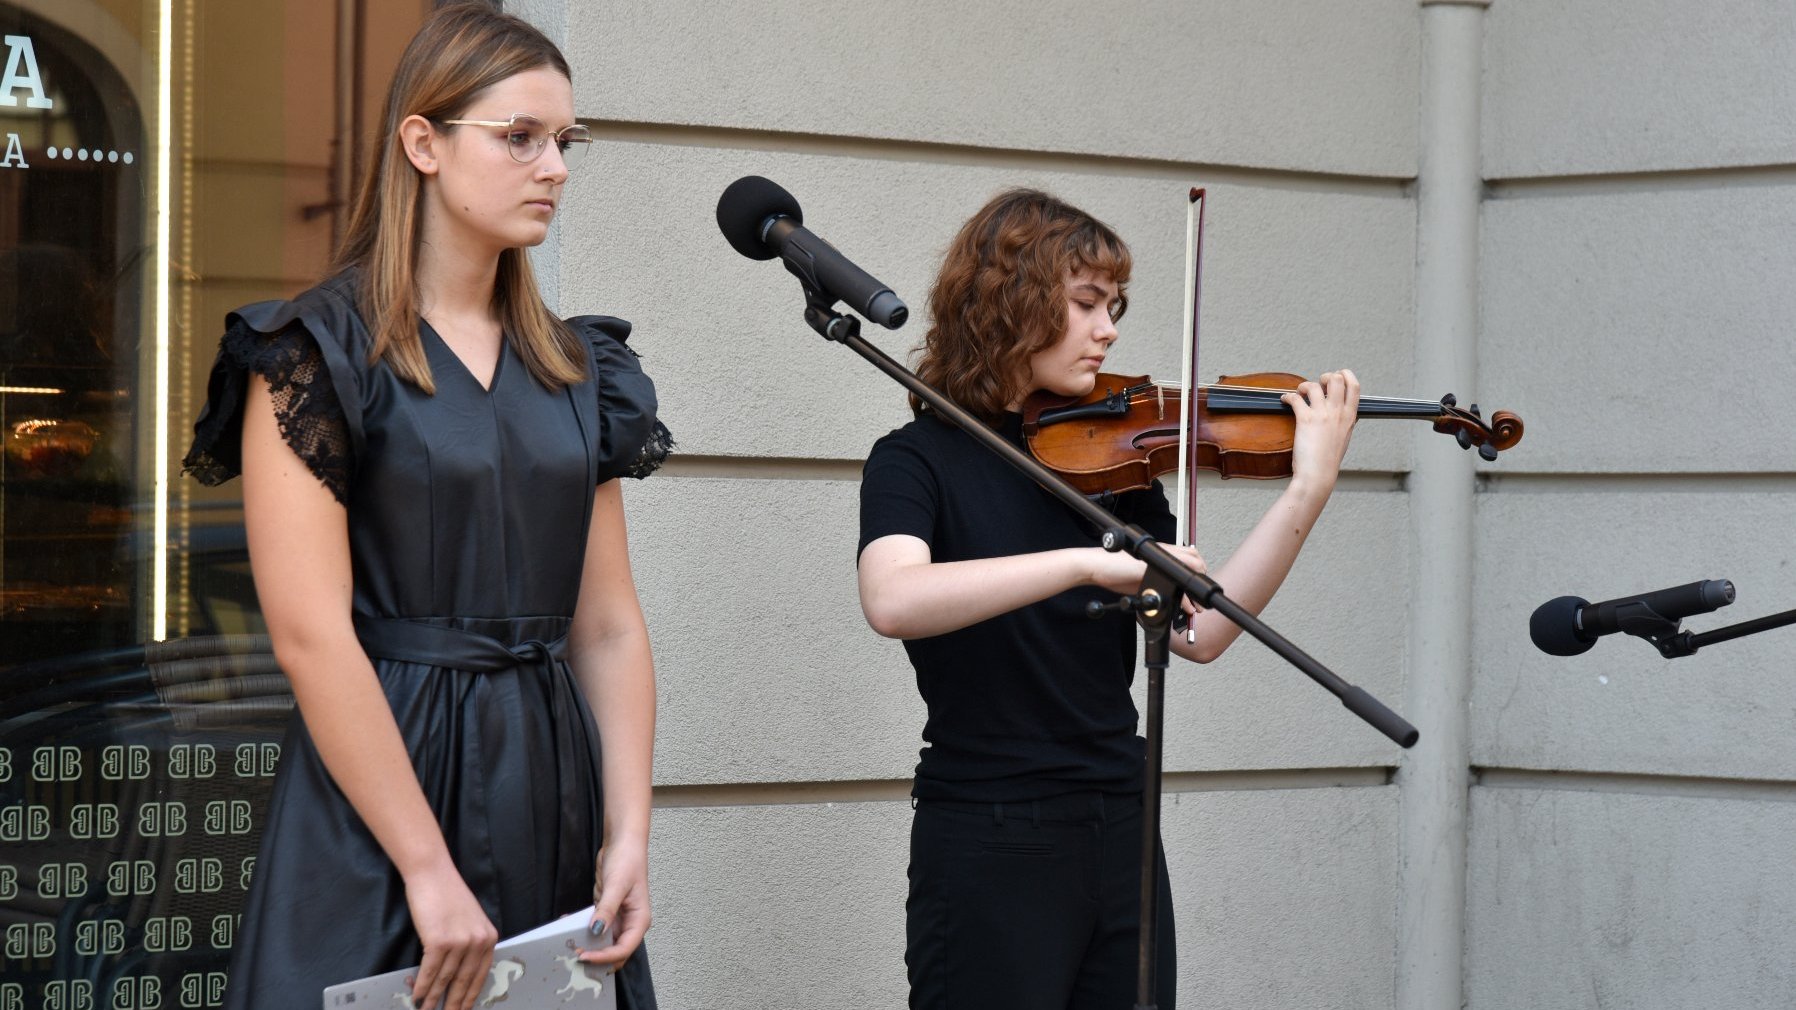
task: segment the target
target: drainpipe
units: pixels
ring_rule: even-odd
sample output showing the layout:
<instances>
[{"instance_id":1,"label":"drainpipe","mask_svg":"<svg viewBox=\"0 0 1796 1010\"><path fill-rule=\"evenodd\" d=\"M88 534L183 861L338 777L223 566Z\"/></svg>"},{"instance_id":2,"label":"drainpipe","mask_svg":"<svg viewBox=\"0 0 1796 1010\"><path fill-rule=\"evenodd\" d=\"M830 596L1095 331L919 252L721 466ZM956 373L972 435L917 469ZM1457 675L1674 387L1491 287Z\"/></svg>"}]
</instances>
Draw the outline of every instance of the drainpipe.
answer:
<instances>
[{"instance_id":1,"label":"drainpipe","mask_svg":"<svg viewBox=\"0 0 1796 1010\"><path fill-rule=\"evenodd\" d=\"M1421 741L1399 760L1401 820L1396 987L1397 1010L1455 1010L1463 1004L1467 826L1470 757L1467 707L1471 674L1471 554L1474 477L1468 459L1449 442L1418 431L1408 483L1413 566L1405 714L1421 729ZM1480 159L1480 91L1484 18L1490 0L1420 0L1423 33L1417 218L1415 388L1468 395L1474 389L1478 306L1478 225L1482 183Z\"/></svg>"}]
</instances>

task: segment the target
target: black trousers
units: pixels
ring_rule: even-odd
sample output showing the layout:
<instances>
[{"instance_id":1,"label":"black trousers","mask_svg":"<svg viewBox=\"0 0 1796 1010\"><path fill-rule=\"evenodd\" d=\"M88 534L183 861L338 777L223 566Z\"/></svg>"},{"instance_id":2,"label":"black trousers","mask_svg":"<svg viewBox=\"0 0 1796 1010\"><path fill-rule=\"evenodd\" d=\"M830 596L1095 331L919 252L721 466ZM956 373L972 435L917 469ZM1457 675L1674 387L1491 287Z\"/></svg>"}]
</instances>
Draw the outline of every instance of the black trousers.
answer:
<instances>
[{"instance_id":1,"label":"black trousers","mask_svg":"<svg viewBox=\"0 0 1796 1010\"><path fill-rule=\"evenodd\" d=\"M1029 802L996 804L918 800L913 818L907 911L907 967L912 1010L1129 1010L1135 999L1139 918L1141 797L1091 792ZM1163 853L1158 859L1158 915L1157 1002L1160 1010L1174 1010L1176 963L1171 895Z\"/></svg>"}]
</instances>

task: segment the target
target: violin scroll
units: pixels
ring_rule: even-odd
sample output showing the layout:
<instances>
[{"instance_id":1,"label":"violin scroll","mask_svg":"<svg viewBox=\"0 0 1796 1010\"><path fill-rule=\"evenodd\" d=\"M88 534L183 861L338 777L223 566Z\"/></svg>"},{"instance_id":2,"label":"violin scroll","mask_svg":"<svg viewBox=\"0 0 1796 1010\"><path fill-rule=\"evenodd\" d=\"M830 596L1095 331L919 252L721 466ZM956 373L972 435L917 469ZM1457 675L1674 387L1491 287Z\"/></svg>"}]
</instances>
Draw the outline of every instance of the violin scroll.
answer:
<instances>
[{"instance_id":1,"label":"violin scroll","mask_svg":"<svg viewBox=\"0 0 1796 1010\"><path fill-rule=\"evenodd\" d=\"M1453 435L1462 449L1477 447L1481 458L1488 462L1496 460L1500 451L1508 450L1521 440L1524 430L1522 419L1511 411L1495 411L1487 423L1476 403L1465 409L1458 408L1455 395L1450 393L1443 396L1440 401L1441 412L1433 424L1433 431Z\"/></svg>"}]
</instances>

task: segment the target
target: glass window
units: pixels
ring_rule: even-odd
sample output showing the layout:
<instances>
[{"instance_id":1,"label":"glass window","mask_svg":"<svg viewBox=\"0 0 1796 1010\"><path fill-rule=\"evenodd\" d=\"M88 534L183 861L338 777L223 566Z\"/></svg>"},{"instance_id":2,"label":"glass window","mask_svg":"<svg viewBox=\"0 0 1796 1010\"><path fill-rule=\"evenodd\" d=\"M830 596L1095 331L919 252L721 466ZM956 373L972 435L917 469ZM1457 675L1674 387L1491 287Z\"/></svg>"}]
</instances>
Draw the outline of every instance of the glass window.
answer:
<instances>
[{"instance_id":1,"label":"glass window","mask_svg":"<svg viewBox=\"0 0 1796 1010\"><path fill-rule=\"evenodd\" d=\"M322 277L394 63L431 3L423 0L0 0L0 566L0 1007L216 1007L292 698L268 650L248 570L238 484L206 489L178 473L227 311L248 301L292 295Z\"/></svg>"}]
</instances>

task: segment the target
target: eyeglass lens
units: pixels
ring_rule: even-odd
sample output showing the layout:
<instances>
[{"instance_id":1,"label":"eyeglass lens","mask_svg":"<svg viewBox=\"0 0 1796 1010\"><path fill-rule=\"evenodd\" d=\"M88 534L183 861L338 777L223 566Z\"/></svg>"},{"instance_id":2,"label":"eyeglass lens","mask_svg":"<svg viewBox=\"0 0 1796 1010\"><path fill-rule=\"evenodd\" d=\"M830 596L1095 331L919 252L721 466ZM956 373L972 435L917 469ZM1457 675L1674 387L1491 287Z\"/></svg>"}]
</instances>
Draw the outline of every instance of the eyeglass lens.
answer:
<instances>
[{"instance_id":1,"label":"eyeglass lens","mask_svg":"<svg viewBox=\"0 0 1796 1010\"><path fill-rule=\"evenodd\" d=\"M590 130L582 124L571 125L555 133L533 116L518 114L511 117L507 140L509 153L516 162L529 164L539 157L550 138L554 136L563 161L570 172L579 165L591 145Z\"/></svg>"}]
</instances>

